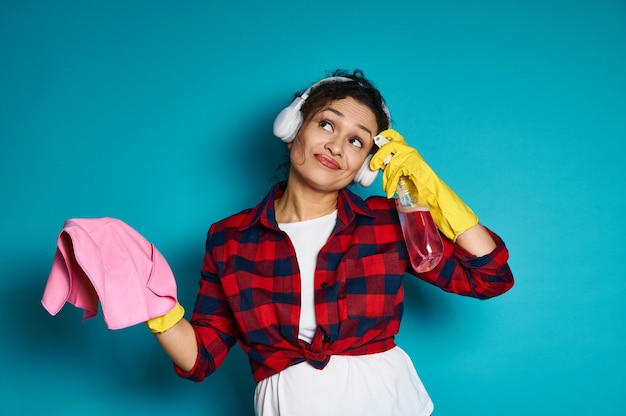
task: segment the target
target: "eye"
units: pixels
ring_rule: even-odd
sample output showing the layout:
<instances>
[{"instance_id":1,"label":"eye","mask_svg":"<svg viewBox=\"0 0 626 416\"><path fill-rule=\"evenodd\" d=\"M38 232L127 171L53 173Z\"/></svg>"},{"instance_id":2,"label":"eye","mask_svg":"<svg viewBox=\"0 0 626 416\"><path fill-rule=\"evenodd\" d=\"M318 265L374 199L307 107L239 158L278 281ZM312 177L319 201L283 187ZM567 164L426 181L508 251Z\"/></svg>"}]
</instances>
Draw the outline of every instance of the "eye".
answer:
<instances>
[{"instance_id":1,"label":"eye","mask_svg":"<svg viewBox=\"0 0 626 416\"><path fill-rule=\"evenodd\" d=\"M323 129L329 131L333 131L333 127L334 127L332 123L326 120L322 120L317 124Z\"/></svg>"},{"instance_id":2,"label":"eye","mask_svg":"<svg viewBox=\"0 0 626 416\"><path fill-rule=\"evenodd\" d=\"M349 143L358 148L362 148L363 146L363 142L358 137L354 137L349 140Z\"/></svg>"}]
</instances>

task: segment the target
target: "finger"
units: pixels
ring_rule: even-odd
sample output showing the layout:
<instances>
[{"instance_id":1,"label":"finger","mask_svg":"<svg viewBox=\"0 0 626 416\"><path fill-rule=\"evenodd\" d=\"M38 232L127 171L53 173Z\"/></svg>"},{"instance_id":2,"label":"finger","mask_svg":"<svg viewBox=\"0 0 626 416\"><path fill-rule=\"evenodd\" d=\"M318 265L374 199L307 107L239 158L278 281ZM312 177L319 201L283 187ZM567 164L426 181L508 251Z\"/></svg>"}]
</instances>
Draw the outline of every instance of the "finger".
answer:
<instances>
[{"instance_id":1,"label":"finger","mask_svg":"<svg viewBox=\"0 0 626 416\"><path fill-rule=\"evenodd\" d=\"M383 169L387 160L387 158L393 155L392 148L387 146L392 143L388 143L382 147L378 150L376 152L372 157L370 161L370 169L374 170Z\"/></svg>"},{"instance_id":2,"label":"finger","mask_svg":"<svg viewBox=\"0 0 626 416\"><path fill-rule=\"evenodd\" d=\"M387 198L390 199L393 197L396 191L397 186L395 184L394 180L387 175L384 174L383 177L382 183L384 192L385 192Z\"/></svg>"},{"instance_id":3,"label":"finger","mask_svg":"<svg viewBox=\"0 0 626 416\"><path fill-rule=\"evenodd\" d=\"M393 197L397 190L397 185L401 176L410 174L403 167L394 165L390 165L385 168L383 175L384 180L385 178L385 184L384 189L386 193L388 198Z\"/></svg>"},{"instance_id":4,"label":"finger","mask_svg":"<svg viewBox=\"0 0 626 416\"><path fill-rule=\"evenodd\" d=\"M370 168L373 170L379 169L383 169L386 163L390 162L392 156L401 153L406 146L404 143L398 142L389 142L381 147L373 156L370 162Z\"/></svg>"}]
</instances>

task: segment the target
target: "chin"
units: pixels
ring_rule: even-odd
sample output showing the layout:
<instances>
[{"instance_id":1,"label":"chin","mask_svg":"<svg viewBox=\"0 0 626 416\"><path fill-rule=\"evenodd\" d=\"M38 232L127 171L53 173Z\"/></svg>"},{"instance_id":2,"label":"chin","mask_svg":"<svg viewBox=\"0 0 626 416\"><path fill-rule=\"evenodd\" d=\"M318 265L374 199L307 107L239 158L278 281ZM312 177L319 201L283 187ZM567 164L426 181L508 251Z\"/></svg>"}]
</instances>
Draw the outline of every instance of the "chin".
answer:
<instances>
[{"instance_id":1,"label":"chin","mask_svg":"<svg viewBox=\"0 0 626 416\"><path fill-rule=\"evenodd\" d=\"M314 186L319 190L321 191L332 192L336 192L349 186L352 182L350 181L342 181L340 182L330 182L332 183L327 182L321 183L316 181Z\"/></svg>"},{"instance_id":2,"label":"chin","mask_svg":"<svg viewBox=\"0 0 626 416\"><path fill-rule=\"evenodd\" d=\"M355 175L349 177L337 175L332 172L322 172L319 171L315 172L303 172L300 174L293 172L289 175L289 179L293 179L293 182L300 182L305 187L309 187L321 192L336 192L349 186L352 182ZM298 180L298 175L301 179Z\"/></svg>"}]
</instances>

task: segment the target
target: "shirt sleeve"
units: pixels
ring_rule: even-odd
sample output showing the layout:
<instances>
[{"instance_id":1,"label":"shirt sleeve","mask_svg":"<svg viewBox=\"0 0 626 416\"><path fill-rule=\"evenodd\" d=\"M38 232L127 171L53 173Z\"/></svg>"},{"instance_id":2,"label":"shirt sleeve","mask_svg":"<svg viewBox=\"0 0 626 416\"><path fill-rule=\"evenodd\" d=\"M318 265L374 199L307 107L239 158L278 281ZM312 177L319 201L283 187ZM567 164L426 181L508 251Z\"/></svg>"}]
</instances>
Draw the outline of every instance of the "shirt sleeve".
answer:
<instances>
[{"instance_id":1,"label":"shirt sleeve","mask_svg":"<svg viewBox=\"0 0 626 416\"><path fill-rule=\"evenodd\" d=\"M203 380L212 373L222 364L230 349L236 342L236 326L232 312L227 302L218 274L217 267L211 252L211 231L207 240L207 250L205 254L201 276L200 285L193 313L190 322L195 332L198 348L198 356L194 367L187 373L175 365L175 369L178 375L198 382Z\"/></svg>"},{"instance_id":2,"label":"shirt sleeve","mask_svg":"<svg viewBox=\"0 0 626 416\"><path fill-rule=\"evenodd\" d=\"M438 266L429 272L418 274L413 271L411 273L428 282L437 286L446 291L465 296L474 297L480 299L488 299L503 294L513 286L514 281L512 273L508 264L509 253L502 239L491 230L487 229L497 246L491 253L478 257L473 255L444 237L442 237L444 244L444 252L443 257Z\"/></svg>"}]
</instances>

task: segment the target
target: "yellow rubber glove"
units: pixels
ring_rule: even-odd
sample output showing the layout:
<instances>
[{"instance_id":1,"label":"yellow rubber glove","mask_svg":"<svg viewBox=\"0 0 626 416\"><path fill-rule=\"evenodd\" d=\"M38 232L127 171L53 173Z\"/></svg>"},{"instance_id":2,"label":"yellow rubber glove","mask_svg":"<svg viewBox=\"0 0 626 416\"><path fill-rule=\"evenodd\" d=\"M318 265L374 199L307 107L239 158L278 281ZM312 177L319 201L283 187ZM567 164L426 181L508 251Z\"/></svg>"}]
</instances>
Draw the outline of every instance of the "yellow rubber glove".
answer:
<instances>
[{"instance_id":1,"label":"yellow rubber glove","mask_svg":"<svg viewBox=\"0 0 626 416\"><path fill-rule=\"evenodd\" d=\"M473 212L435 173L428 165L416 149L410 147L399 133L391 128L379 134L391 141L384 145L375 153L370 162L370 168L374 170L383 169L382 185L387 197L391 199L396 191L399 178L404 175L410 177L417 188L420 200L426 203L429 208L435 223L441 232L453 242L462 233L478 223L478 218Z\"/></svg>"},{"instance_id":2,"label":"yellow rubber glove","mask_svg":"<svg viewBox=\"0 0 626 416\"><path fill-rule=\"evenodd\" d=\"M164 315L149 320L145 322L149 329L154 333L162 333L166 331L172 327L181 320L184 314L184 308L178 302L172 309Z\"/></svg>"}]
</instances>

